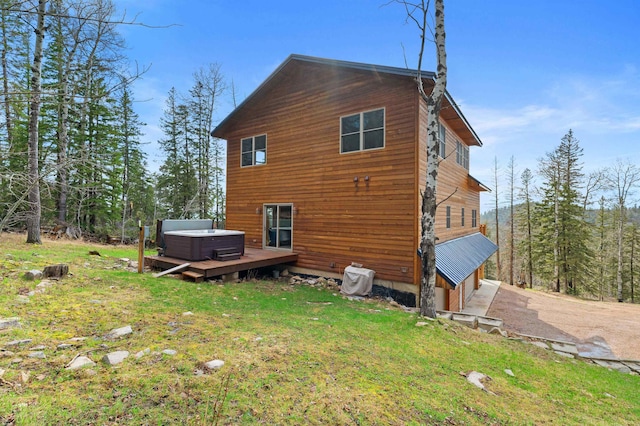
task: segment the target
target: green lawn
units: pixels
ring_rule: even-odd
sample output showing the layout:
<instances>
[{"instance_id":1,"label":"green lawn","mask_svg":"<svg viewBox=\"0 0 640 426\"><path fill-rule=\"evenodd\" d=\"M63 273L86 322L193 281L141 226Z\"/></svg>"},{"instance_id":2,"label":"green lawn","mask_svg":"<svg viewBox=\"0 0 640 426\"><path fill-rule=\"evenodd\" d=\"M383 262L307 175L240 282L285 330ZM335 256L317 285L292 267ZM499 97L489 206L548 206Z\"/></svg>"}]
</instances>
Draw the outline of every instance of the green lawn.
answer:
<instances>
[{"instance_id":1,"label":"green lawn","mask_svg":"<svg viewBox=\"0 0 640 426\"><path fill-rule=\"evenodd\" d=\"M528 344L476 332L446 320L434 321L420 328L415 324L422 319L377 300L351 301L343 298L333 289L290 285L285 281L255 281L223 284L186 282L170 277L155 278L127 271L119 257L137 258L135 247L111 247L45 240L42 246L25 245L25 236L1 234L0 239L0 317L20 317L23 327L0 331L0 346L16 354L0 358L0 368L4 371L0 385L0 424L34 425L47 424L319 424L406 425L443 424L637 424L640 417L640 378L558 356ZM17 296L35 288L37 282L23 280L23 272L59 262L69 263L72 275L25 302ZM493 395L472 386L461 374L474 370L492 377L486 385ZM77 354L90 356L98 364L75 372L63 368ZM99 361L106 352L128 350L132 355L118 366L108 366ZM102 338L109 330L127 325L132 326L134 333L114 342ZM226 361L222 369L195 375L205 362L215 359ZM46 359L28 358L30 347L45 344ZM55 349L72 337L88 338L74 349ZM32 343L17 348L4 346L8 341L32 338ZM147 347L151 352L137 360L133 355ZM166 348L178 351L174 357L160 353ZM89 250L98 250L102 256L89 256ZM503 371L508 368L516 374L512 378Z\"/></svg>"}]
</instances>

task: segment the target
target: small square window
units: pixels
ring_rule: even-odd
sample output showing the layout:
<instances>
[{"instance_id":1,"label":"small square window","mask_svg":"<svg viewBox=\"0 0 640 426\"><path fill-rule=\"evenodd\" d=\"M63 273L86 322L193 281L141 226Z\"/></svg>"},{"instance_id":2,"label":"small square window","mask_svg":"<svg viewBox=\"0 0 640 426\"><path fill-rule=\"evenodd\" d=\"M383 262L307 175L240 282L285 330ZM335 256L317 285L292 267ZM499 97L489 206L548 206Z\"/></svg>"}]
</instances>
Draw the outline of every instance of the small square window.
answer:
<instances>
[{"instance_id":1,"label":"small square window","mask_svg":"<svg viewBox=\"0 0 640 426\"><path fill-rule=\"evenodd\" d=\"M384 148L385 140L384 116L385 112L384 108L341 117L341 143L340 152L345 153L364 150Z\"/></svg>"},{"instance_id":2,"label":"small square window","mask_svg":"<svg viewBox=\"0 0 640 426\"><path fill-rule=\"evenodd\" d=\"M241 140L241 167L260 165L266 164L266 153L267 135L260 135L254 137L246 138Z\"/></svg>"}]
</instances>

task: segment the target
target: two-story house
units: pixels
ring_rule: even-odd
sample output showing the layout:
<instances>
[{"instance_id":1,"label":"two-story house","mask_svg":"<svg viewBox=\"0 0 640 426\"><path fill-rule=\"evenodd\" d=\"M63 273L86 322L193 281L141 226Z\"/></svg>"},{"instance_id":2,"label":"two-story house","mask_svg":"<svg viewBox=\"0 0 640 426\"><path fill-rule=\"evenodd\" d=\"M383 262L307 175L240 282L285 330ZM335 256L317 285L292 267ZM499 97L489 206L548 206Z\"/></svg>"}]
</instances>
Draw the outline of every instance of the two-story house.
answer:
<instances>
[{"instance_id":1,"label":"two-story house","mask_svg":"<svg viewBox=\"0 0 640 426\"><path fill-rule=\"evenodd\" d=\"M212 135L227 140L227 229L243 230L247 247L291 251L299 254L293 272L340 277L345 267L355 262L375 271L374 289L411 307L418 302L421 265L417 252L420 237L421 195L426 173L426 109L417 92L414 70L291 55L240 105L213 130ZM442 202L437 211L437 308L458 311L478 283L478 269L495 250L496 246L479 232L479 193L487 189L469 174L469 147L483 144L448 93L441 112L440 145L441 157L437 195ZM425 87L433 86L433 74L423 73Z\"/></svg>"}]
</instances>

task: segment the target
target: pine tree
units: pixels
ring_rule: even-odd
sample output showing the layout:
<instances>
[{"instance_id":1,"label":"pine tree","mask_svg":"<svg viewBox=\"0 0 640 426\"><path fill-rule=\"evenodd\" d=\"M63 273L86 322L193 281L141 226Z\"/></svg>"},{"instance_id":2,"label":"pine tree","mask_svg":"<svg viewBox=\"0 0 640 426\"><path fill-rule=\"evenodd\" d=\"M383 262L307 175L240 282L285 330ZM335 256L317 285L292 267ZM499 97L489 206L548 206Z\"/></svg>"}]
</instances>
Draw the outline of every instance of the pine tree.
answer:
<instances>
[{"instance_id":1,"label":"pine tree","mask_svg":"<svg viewBox=\"0 0 640 426\"><path fill-rule=\"evenodd\" d=\"M579 191L583 177L580 159L583 151L571 130L562 139L560 145L540 162L540 173L545 179L542 186L543 198L536 211L540 226L539 231L536 236L536 248L534 252L543 276L548 279L552 278L552 289L559 292L562 286L565 292L578 292L578 284L585 281L589 264L592 254L588 246L589 235L581 204L582 198Z\"/></svg>"},{"instance_id":2,"label":"pine tree","mask_svg":"<svg viewBox=\"0 0 640 426\"><path fill-rule=\"evenodd\" d=\"M519 192L519 198L523 205L518 214L518 222L524 238L519 242L518 247L520 253L524 259L524 269L526 273L529 288L532 288L533 284L533 212L532 189L533 175L530 169L526 168L521 175L521 186Z\"/></svg>"}]
</instances>

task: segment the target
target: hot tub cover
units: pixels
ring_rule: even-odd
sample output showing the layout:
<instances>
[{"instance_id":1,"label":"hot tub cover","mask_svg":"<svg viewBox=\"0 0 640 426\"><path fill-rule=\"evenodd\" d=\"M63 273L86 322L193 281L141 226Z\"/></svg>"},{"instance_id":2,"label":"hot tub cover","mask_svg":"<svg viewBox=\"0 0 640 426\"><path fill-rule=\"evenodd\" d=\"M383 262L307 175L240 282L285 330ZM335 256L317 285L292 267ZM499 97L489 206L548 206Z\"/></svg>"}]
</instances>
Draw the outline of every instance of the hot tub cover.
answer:
<instances>
[{"instance_id":1,"label":"hot tub cover","mask_svg":"<svg viewBox=\"0 0 640 426\"><path fill-rule=\"evenodd\" d=\"M481 233L476 233L438 244L436 246L436 267L437 273L441 276L454 288L462 282L486 261L499 247Z\"/></svg>"}]
</instances>

